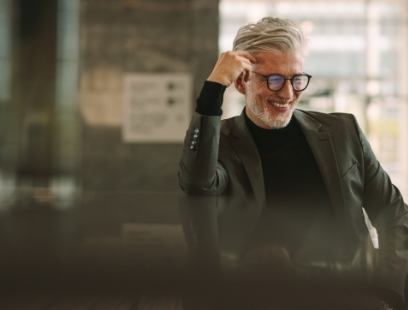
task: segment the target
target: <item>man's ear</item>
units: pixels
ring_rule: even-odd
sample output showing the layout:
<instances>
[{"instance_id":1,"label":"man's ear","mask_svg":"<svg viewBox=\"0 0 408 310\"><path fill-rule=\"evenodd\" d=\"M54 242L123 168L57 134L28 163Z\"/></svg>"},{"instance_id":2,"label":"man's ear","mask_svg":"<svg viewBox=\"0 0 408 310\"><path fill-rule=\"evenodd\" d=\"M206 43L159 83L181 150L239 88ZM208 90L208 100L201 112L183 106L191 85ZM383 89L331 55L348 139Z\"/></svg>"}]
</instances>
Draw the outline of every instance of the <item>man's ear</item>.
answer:
<instances>
[{"instance_id":1,"label":"man's ear","mask_svg":"<svg viewBox=\"0 0 408 310\"><path fill-rule=\"evenodd\" d=\"M240 93L245 95L246 93L245 82L245 78L244 80L245 73L242 73L235 81L234 83L235 87Z\"/></svg>"}]
</instances>

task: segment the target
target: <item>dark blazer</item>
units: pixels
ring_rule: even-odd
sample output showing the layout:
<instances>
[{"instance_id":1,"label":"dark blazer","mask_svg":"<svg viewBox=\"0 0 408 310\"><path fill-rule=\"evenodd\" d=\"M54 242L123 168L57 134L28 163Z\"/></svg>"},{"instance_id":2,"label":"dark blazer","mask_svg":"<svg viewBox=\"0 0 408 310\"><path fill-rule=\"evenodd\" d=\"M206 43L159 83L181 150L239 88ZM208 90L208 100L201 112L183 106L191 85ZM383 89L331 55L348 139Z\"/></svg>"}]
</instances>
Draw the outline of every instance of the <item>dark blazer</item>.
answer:
<instances>
[{"instance_id":1,"label":"dark blazer","mask_svg":"<svg viewBox=\"0 0 408 310\"><path fill-rule=\"evenodd\" d=\"M408 209L400 193L380 165L358 125L353 115L341 113L328 114L301 110L295 110L294 114L312 150L330 198L332 208L347 243L342 260L357 264L367 272L367 278L373 286L390 290L402 297L408 262ZM265 201L265 192L263 180L261 161L254 142L246 126L243 113L239 116L221 121L219 116L205 116L196 113L193 117L186 136L179 171L179 183L183 191L192 196L201 195L211 196L211 200L222 215L220 219L220 229L235 227L233 231L243 237L233 236L228 244L232 248L252 230L262 212ZM374 250L372 244L367 251L367 240L371 241L366 221L371 221L377 230L379 238L379 250ZM233 221L229 220L230 215L235 217ZM341 264L334 265L341 270ZM368 215L364 216L363 207Z\"/></svg>"}]
</instances>

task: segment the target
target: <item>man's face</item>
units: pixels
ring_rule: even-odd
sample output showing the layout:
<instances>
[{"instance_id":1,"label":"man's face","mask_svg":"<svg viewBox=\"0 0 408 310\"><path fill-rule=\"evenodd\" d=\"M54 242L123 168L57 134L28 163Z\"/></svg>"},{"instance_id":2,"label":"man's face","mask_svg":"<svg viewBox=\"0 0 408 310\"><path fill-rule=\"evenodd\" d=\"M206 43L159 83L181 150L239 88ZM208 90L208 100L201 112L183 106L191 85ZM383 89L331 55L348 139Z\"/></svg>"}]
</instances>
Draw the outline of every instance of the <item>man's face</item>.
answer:
<instances>
[{"instance_id":1,"label":"man's face","mask_svg":"<svg viewBox=\"0 0 408 310\"><path fill-rule=\"evenodd\" d=\"M247 81L242 81L243 91L245 95L247 116L258 126L264 128L284 128L289 122L300 97L300 92L294 91L290 81L286 80L281 90L277 91L271 91L267 86L266 80L262 75L266 76L275 73L283 75L287 78L291 78L295 74L303 73L303 66L304 60L303 55L299 52L287 51L289 52L281 52L277 51L259 52L253 53L257 61L253 66L253 71L258 73L250 72Z\"/></svg>"}]
</instances>

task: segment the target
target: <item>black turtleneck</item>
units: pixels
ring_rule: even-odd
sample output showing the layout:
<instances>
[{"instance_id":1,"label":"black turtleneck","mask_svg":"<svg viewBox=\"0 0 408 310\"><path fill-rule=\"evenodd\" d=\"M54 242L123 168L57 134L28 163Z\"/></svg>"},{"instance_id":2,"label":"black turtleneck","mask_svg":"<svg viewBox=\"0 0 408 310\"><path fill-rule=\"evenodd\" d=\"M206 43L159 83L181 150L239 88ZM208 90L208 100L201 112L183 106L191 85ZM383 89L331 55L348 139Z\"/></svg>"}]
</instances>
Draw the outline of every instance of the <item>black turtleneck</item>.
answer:
<instances>
[{"instance_id":1,"label":"black turtleneck","mask_svg":"<svg viewBox=\"0 0 408 310\"><path fill-rule=\"evenodd\" d=\"M297 248L302 236L307 232L311 223L319 217L330 217L330 204L327 192L313 154L299 125L293 116L287 127L279 129L263 129L254 124L246 115L247 125L257 147L262 163L267 205L262 220L265 224L259 226L260 230L258 236L263 241L270 241L272 235L275 242L282 243L290 249Z\"/></svg>"},{"instance_id":2,"label":"black turtleneck","mask_svg":"<svg viewBox=\"0 0 408 310\"><path fill-rule=\"evenodd\" d=\"M301 202L315 205L323 202L327 203L327 196L323 181L317 166L315 159L303 133L294 117L285 128L277 129L264 129L257 126L246 116L246 122L254 140L261 158L264 176L265 187L268 201L278 204L288 204L288 202L296 202L295 207Z\"/></svg>"}]
</instances>

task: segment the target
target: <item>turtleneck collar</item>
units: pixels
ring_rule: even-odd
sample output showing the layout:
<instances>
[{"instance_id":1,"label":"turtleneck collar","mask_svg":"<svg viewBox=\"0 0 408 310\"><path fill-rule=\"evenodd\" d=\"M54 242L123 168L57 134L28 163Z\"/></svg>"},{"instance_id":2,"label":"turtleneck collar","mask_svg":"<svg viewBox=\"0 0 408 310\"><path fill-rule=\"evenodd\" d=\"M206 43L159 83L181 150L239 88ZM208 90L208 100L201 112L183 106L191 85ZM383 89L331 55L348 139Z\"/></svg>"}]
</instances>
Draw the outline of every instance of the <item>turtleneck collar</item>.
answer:
<instances>
[{"instance_id":1,"label":"turtleneck collar","mask_svg":"<svg viewBox=\"0 0 408 310\"><path fill-rule=\"evenodd\" d=\"M274 140L279 140L283 139L286 140L292 138L290 137L298 136L301 131L297 122L293 115L289 123L286 127L274 129L268 129L262 128L258 126L251 120L249 118L245 112L245 122L255 141L257 145L258 143L267 139L270 143L272 138Z\"/></svg>"}]
</instances>

